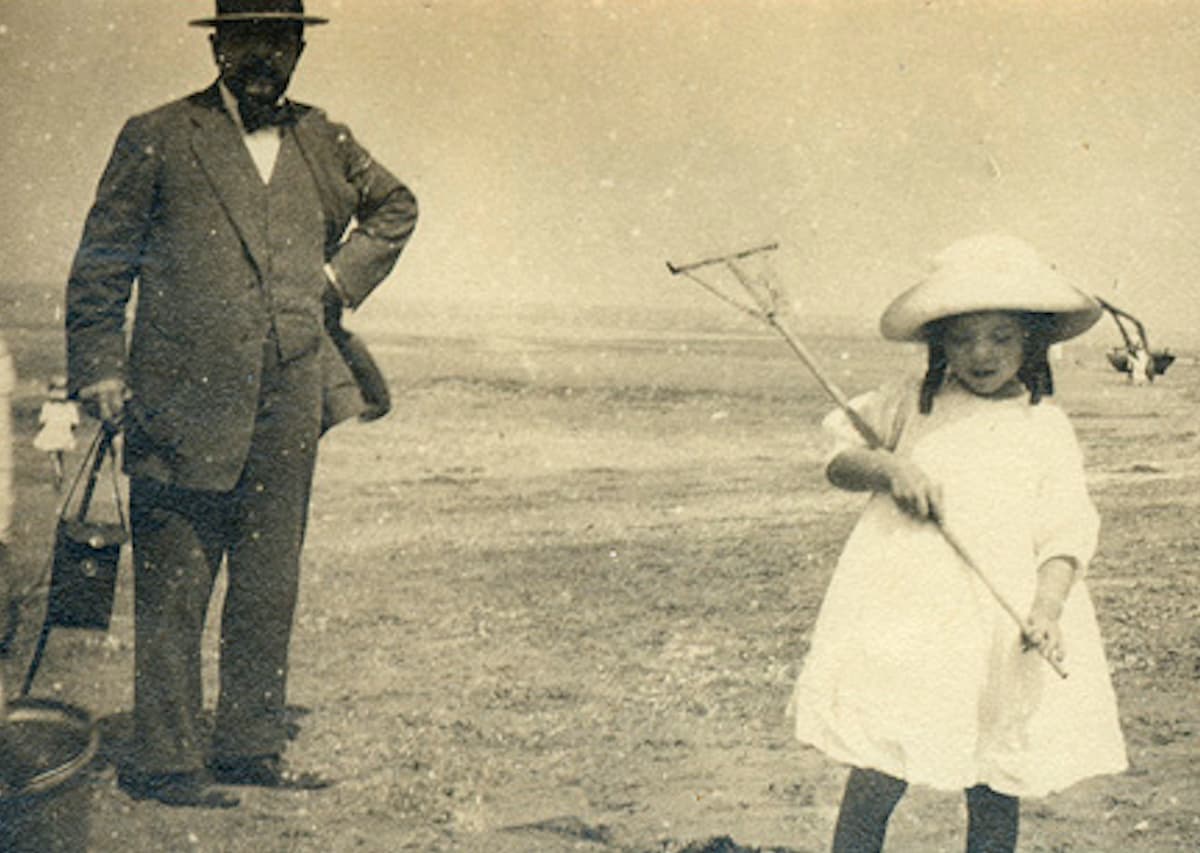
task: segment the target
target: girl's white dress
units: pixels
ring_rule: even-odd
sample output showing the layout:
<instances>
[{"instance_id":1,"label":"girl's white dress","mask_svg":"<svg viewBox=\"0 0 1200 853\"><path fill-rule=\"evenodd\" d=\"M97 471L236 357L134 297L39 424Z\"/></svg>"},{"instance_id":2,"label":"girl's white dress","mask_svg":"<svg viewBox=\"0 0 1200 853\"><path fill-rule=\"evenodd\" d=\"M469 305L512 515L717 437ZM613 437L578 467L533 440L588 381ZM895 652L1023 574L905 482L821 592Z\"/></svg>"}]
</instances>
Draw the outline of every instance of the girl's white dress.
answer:
<instances>
[{"instance_id":1,"label":"girl's white dress","mask_svg":"<svg viewBox=\"0 0 1200 853\"><path fill-rule=\"evenodd\" d=\"M918 412L919 380L861 396L852 403L892 450L913 460L943 487L944 522L1023 616L1032 602L1040 563L1059 555L1076 561L1076 578L1060 618L1069 677L1063 681L1036 652L1022 653L1019 628L946 542L936 526L904 514L887 494L871 496L840 557L818 617L811 644L791 702L798 738L840 761L940 789L960 789L982 784L1013 796L1040 796L1095 774L1118 772L1126 768L1126 755L1102 641L1084 576L1096 546L1099 519L1087 492L1079 447L1065 413L1049 399L1031 406L1027 395L1001 400L976 397L951 378L936 395L930 415ZM839 409L824 420L842 448L863 443Z\"/></svg>"}]
</instances>

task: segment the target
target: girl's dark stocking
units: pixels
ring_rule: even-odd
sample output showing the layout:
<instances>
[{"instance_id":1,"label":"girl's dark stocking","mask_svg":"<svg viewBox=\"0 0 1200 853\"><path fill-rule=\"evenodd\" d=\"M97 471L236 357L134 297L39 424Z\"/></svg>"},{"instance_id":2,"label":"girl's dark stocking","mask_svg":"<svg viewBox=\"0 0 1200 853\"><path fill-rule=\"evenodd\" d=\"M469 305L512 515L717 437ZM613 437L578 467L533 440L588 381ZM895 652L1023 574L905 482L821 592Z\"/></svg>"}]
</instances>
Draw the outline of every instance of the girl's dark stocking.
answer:
<instances>
[{"instance_id":1,"label":"girl's dark stocking","mask_svg":"<svg viewBox=\"0 0 1200 853\"><path fill-rule=\"evenodd\" d=\"M874 770L853 768L847 781L833 840L832 853L878 853L882 848L888 822L892 812L906 789L906 782Z\"/></svg>"},{"instance_id":2,"label":"girl's dark stocking","mask_svg":"<svg viewBox=\"0 0 1200 853\"><path fill-rule=\"evenodd\" d=\"M999 794L986 785L977 785L965 791L968 811L967 853L1013 853L1017 842L1019 818L1019 798Z\"/></svg>"}]
</instances>

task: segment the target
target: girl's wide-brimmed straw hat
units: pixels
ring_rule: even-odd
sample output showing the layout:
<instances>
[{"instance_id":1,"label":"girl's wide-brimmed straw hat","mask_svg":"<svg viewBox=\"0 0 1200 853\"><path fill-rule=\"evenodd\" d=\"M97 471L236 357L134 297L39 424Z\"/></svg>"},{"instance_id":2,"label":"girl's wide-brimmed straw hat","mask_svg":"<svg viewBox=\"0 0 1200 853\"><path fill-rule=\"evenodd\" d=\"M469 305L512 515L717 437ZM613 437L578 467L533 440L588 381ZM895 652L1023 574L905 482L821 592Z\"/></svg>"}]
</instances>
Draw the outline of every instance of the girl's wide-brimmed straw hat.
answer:
<instances>
[{"instance_id":1,"label":"girl's wide-brimmed straw hat","mask_svg":"<svg viewBox=\"0 0 1200 853\"><path fill-rule=\"evenodd\" d=\"M214 27L218 24L255 21L266 22L294 22L306 25L317 25L329 23L327 18L306 15L304 9L302 0L216 0L216 16L189 21L190 26L207 26Z\"/></svg>"},{"instance_id":2,"label":"girl's wide-brimmed straw hat","mask_svg":"<svg viewBox=\"0 0 1200 853\"><path fill-rule=\"evenodd\" d=\"M1022 240L1006 235L988 234L968 238L952 244L935 258L932 271L924 280L901 294L885 310L879 324L884 338L899 341L920 341L924 339L925 327L933 321L956 315L994 310L1043 313L1055 316L1049 335L1051 342L1063 341L1083 333L1099 319L1103 310L1096 300L1071 284L1040 257L1034 249Z\"/></svg>"}]
</instances>

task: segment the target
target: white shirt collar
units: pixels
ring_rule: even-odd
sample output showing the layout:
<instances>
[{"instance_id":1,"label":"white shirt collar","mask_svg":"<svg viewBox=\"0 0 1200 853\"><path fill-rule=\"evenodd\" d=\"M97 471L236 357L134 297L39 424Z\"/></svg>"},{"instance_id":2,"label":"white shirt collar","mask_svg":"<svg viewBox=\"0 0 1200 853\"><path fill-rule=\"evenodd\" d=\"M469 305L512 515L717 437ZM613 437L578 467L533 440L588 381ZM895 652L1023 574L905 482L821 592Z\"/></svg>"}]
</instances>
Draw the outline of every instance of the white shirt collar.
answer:
<instances>
[{"instance_id":1,"label":"white shirt collar","mask_svg":"<svg viewBox=\"0 0 1200 853\"><path fill-rule=\"evenodd\" d=\"M282 142L282 135L278 127L270 126L264 127L252 132L247 131L242 121L236 99L222 81L218 81L218 87L224 106L232 119L247 150L264 184L269 183Z\"/></svg>"}]
</instances>

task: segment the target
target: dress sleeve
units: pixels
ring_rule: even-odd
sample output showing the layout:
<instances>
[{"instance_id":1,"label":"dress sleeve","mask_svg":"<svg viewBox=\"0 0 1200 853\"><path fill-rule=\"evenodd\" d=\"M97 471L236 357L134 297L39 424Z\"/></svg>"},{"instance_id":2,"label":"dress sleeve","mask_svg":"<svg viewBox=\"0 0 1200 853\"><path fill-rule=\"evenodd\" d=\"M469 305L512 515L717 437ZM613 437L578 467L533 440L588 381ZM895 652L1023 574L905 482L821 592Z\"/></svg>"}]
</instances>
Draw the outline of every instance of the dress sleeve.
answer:
<instances>
[{"instance_id":1,"label":"dress sleeve","mask_svg":"<svg viewBox=\"0 0 1200 853\"><path fill-rule=\"evenodd\" d=\"M910 409L915 407L917 393L914 383L910 381L885 386L850 399L850 405L883 442L883 446L890 450L895 450ZM844 411L839 407L830 412L822 421L822 429L832 438L833 446L826 458L826 466L840 453L851 447L868 447L868 442L856 429Z\"/></svg>"},{"instance_id":2,"label":"dress sleeve","mask_svg":"<svg viewBox=\"0 0 1200 853\"><path fill-rule=\"evenodd\" d=\"M1047 439L1038 490L1034 532L1034 546L1037 566L1054 557L1064 557L1075 562L1077 578L1084 575L1097 547L1100 522L1098 514L1087 490L1082 454L1074 431L1063 410L1044 403L1046 407L1045 416Z\"/></svg>"}]
</instances>

